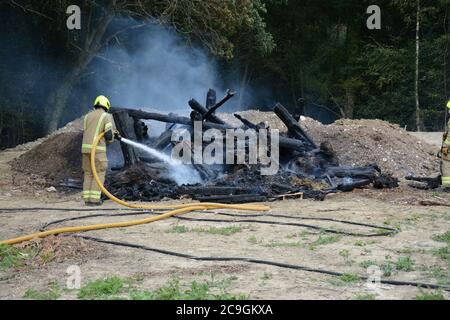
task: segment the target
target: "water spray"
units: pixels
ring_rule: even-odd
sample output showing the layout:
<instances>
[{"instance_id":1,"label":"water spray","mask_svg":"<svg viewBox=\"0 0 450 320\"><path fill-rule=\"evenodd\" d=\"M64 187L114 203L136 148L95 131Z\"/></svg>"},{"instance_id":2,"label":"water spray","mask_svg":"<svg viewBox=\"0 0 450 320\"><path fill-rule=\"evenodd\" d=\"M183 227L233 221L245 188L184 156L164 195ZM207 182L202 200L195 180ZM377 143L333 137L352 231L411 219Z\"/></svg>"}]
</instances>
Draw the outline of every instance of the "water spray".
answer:
<instances>
[{"instance_id":1,"label":"water spray","mask_svg":"<svg viewBox=\"0 0 450 320\"><path fill-rule=\"evenodd\" d=\"M142 151L168 164L169 168L169 177L173 180L179 185L186 184L192 184L201 183L202 181L201 177L195 169L189 166L184 164L180 161L169 156L155 149L148 146L122 137L121 141Z\"/></svg>"}]
</instances>

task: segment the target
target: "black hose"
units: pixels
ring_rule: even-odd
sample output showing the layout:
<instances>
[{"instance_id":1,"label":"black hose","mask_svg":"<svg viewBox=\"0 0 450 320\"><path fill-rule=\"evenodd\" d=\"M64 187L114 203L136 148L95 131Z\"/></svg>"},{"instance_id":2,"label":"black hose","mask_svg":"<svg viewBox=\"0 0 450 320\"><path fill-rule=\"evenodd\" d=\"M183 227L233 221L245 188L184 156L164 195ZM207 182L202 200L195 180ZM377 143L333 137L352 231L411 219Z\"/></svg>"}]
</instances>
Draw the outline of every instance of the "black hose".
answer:
<instances>
[{"instance_id":1,"label":"black hose","mask_svg":"<svg viewBox=\"0 0 450 320\"><path fill-rule=\"evenodd\" d=\"M176 219L190 221L214 222L235 223L254 223L303 227L318 230L322 232L359 237L368 237L389 236L397 233L397 230L389 227L373 225L356 222L342 220L338 220L330 218L302 217L295 217L284 215L263 214L257 215L243 215L218 212L207 212L211 214L238 217L259 217L263 216L272 217L278 217L301 220L314 220L338 222L339 223L369 227L382 230L387 230L387 232L367 234L355 233L331 229L321 227L313 225L306 224L282 222L262 220L228 220L218 219L194 218L179 216L175 216ZM104 216L106 217L134 215L151 214L157 215L161 212L135 211L133 212L115 214L99 214L68 218L52 221L44 225L39 230L43 231L51 225L64 222Z\"/></svg>"},{"instance_id":2,"label":"black hose","mask_svg":"<svg viewBox=\"0 0 450 320\"><path fill-rule=\"evenodd\" d=\"M35 207L28 207L24 208L0 208L0 212L6 212L27 211L65 211L63 212L72 211L86 212L95 211L126 211L135 210L137 209L129 208L55 208Z\"/></svg>"},{"instance_id":3,"label":"black hose","mask_svg":"<svg viewBox=\"0 0 450 320\"><path fill-rule=\"evenodd\" d=\"M132 248L155 252L167 255L200 261L236 261L267 265L285 268L330 275L335 276L343 276L345 273L329 270L312 268L300 265L296 265L272 261L241 257L203 257L186 254L162 249L154 248L142 245L131 243L107 240L99 238L81 235L74 235L76 237L95 242L119 246ZM412 286L421 288L436 289L441 289L446 291L450 291L450 287L449 286L434 284L407 281L391 280L386 280L380 279L380 283L399 286ZM369 278L365 276L357 276L361 280L366 280Z\"/></svg>"}]
</instances>

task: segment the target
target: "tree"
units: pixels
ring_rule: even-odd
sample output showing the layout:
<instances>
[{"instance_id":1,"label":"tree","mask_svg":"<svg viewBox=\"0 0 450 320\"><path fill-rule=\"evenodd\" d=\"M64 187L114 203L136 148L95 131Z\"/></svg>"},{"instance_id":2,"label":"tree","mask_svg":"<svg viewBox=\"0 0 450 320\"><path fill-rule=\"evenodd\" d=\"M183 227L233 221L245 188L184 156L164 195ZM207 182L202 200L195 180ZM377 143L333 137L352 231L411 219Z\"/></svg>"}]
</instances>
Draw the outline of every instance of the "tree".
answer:
<instances>
[{"instance_id":1,"label":"tree","mask_svg":"<svg viewBox=\"0 0 450 320\"><path fill-rule=\"evenodd\" d=\"M40 2L29 0L24 1L14 0L8 0L11 4L30 14L42 19L42 23L48 23L48 36L57 36L61 42L59 48L61 52L71 55L72 59L65 59L70 62L64 78L49 99L49 105L47 121L48 132L54 131L58 127L60 119L71 93L72 89L81 75L88 67L94 58L102 58L101 53L103 48L119 38L125 31L143 27L155 20L173 28L187 37L199 41L214 54L228 59L232 58L233 46L231 39L241 30L245 30L251 33L255 33L255 45L266 46L267 37L257 35L264 32L259 14L262 5L259 0L224 1L220 0L135 0L131 1L119 0L107 0L98 5L98 1L86 0L82 1L56 0ZM66 29L66 8L74 3L82 8L83 14L81 32L71 32ZM132 18L134 22L123 29L110 32L111 23L115 17L125 17Z\"/></svg>"}]
</instances>

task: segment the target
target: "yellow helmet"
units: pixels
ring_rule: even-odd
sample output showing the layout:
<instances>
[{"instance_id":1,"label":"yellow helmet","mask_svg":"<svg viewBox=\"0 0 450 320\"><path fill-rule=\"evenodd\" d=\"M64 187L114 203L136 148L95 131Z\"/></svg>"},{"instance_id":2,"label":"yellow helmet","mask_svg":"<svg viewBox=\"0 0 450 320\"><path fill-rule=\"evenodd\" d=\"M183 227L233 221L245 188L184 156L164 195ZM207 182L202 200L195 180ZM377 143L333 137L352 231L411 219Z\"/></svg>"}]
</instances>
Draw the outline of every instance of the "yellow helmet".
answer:
<instances>
[{"instance_id":1,"label":"yellow helmet","mask_svg":"<svg viewBox=\"0 0 450 320\"><path fill-rule=\"evenodd\" d=\"M450 110L450 99L447 104L447 108L449 108Z\"/></svg>"},{"instance_id":2,"label":"yellow helmet","mask_svg":"<svg viewBox=\"0 0 450 320\"><path fill-rule=\"evenodd\" d=\"M101 95L97 97L94 102L94 106L101 106L107 109L108 111L110 108L110 102L108 98L102 95Z\"/></svg>"}]
</instances>

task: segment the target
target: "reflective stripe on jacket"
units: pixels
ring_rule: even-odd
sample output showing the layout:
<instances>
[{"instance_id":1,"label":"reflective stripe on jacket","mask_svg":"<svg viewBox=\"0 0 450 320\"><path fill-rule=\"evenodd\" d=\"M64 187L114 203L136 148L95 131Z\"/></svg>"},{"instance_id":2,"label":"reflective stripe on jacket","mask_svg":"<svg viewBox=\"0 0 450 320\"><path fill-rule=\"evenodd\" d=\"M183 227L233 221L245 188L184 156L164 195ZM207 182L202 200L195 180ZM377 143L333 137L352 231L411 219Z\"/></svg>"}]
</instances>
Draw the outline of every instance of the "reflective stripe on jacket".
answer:
<instances>
[{"instance_id":1,"label":"reflective stripe on jacket","mask_svg":"<svg viewBox=\"0 0 450 320\"><path fill-rule=\"evenodd\" d=\"M84 126L82 148L82 153L90 153L91 151L93 142L100 133L115 129L114 121L111 115L106 112L101 108L97 108L89 113L84 117ZM98 144L96 150L98 152L106 152L106 147L105 140L101 139Z\"/></svg>"},{"instance_id":2,"label":"reflective stripe on jacket","mask_svg":"<svg viewBox=\"0 0 450 320\"><path fill-rule=\"evenodd\" d=\"M450 147L450 119L447 125L446 134L445 132L444 137L446 136L446 138L443 142L443 143L445 146Z\"/></svg>"}]
</instances>

